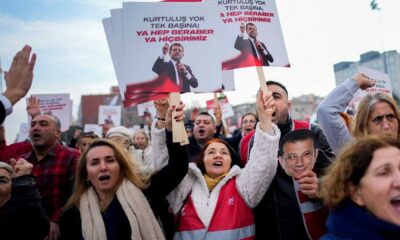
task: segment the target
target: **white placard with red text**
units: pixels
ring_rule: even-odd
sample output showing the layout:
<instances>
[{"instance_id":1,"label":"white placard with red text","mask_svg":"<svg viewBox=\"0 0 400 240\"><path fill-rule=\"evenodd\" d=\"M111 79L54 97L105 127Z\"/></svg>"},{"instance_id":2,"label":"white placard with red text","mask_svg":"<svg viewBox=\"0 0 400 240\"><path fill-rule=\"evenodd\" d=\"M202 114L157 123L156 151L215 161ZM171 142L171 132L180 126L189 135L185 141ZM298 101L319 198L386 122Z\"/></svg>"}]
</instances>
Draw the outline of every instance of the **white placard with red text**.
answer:
<instances>
[{"instance_id":1,"label":"white placard with red text","mask_svg":"<svg viewBox=\"0 0 400 240\"><path fill-rule=\"evenodd\" d=\"M44 114L56 116L60 120L61 126L61 131L65 131L69 129L72 121L72 101L70 100L70 96L67 92L67 94L32 94L31 96L38 98L40 101L41 114Z\"/></svg>"}]
</instances>

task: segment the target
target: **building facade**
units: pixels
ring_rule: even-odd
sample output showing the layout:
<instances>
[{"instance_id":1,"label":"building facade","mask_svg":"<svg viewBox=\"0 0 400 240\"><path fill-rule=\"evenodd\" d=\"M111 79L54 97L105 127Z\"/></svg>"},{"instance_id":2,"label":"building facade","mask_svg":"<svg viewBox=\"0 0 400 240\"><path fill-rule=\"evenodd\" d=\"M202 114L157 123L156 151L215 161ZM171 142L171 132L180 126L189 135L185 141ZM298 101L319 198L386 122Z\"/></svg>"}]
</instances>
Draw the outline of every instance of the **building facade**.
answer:
<instances>
[{"instance_id":1,"label":"building facade","mask_svg":"<svg viewBox=\"0 0 400 240\"><path fill-rule=\"evenodd\" d=\"M394 97L399 103L400 91L400 54L396 50L393 50L382 53L375 51L371 51L364 53L360 55L360 60L355 62L347 61L334 64L334 68L336 85L340 84L352 76L356 73L359 66L364 67L370 68L388 74L391 80L391 84L393 92Z\"/></svg>"}]
</instances>

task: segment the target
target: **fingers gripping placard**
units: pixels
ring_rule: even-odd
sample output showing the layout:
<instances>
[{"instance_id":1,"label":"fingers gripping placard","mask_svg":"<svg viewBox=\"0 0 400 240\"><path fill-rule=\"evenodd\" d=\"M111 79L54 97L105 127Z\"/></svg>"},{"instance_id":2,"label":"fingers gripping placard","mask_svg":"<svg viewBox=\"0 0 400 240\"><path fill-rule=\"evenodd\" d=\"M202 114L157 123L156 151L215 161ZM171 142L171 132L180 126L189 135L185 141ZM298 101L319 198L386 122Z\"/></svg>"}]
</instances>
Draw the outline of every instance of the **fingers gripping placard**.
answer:
<instances>
[{"instance_id":1,"label":"fingers gripping placard","mask_svg":"<svg viewBox=\"0 0 400 240\"><path fill-rule=\"evenodd\" d=\"M172 128L173 138L173 142L178 142L182 145L184 145L189 144L189 143L185 127L183 121L177 122L175 118L176 114L176 110L175 109L172 113ZM180 103L180 95L181 94L173 92L175 93L170 93L169 98L169 102L170 106L174 105L179 107Z\"/></svg>"}]
</instances>

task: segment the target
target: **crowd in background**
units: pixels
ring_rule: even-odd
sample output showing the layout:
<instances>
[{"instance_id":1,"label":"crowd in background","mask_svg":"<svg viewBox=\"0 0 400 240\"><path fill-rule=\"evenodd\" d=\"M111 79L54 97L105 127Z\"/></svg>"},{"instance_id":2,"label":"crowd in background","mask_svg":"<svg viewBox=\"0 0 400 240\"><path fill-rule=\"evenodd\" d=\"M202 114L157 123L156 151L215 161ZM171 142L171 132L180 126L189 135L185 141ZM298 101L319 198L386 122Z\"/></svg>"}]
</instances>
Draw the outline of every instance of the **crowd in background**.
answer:
<instances>
[{"instance_id":1,"label":"crowd in background","mask_svg":"<svg viewBox=\"0 0 400 240\"><path fill-rule=\"evenodd\" d=\"M185 122L185 104L171 105L164 99L154 101L156 115L149 132L142 130L134 132L123 126L111 126L101 137L91 132L77 131L69 144L61 142L61 124L57 117L41 113L39 99L29 98L27 112L31 117L29 136L25 141L7 144L4 137L4 128L0 127L0 239L206 239L210 240L231 239L400 239L400 170L399 109L392 97L382 93L369 94L362 99L354 116L346 115L345 110L357 90L374 86L375 80L359 73L338 86L322 101L317 110L319 125L290 118L289 92L285 86L275 81L266 81L268 92L258 91L255 104L257 112L241 115L241 127L235 134L228 136L223 133L221 108L216 104L213 111L215 118L207 112L192 111L190 122ZM12 111L12 106L27 94L32 82L36 55L31 53L31 46L25 46L15 57L9 70L5 73L6 89L0 96L0 124ZM173 141L173 126L175 122L185 124L190 144L182 145Z\"/></svg>"}]
</instances>

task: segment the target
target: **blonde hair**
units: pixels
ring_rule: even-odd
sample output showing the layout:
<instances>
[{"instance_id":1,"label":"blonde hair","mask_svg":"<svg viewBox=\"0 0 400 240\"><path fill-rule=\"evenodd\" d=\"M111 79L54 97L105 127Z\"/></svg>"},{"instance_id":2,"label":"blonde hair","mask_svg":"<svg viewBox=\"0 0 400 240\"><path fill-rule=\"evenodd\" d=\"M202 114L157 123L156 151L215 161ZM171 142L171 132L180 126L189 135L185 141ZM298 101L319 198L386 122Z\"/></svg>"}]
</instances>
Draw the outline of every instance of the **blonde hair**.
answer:
<instances>
[{"instance_id":1,"label":"blonde hair","mask_svg":"<svg viewBox=\"0 0 400 240\"><path fill-rule=\"evenodd\" d=\"M374 152L379 149L392 146L400 149L400 141L388 136L381 137L370 135L357 140L344 148L336 161L327 169L327 173L323 178L319 194L324 200L327 205L332 208L335 208L341 205L346 199L350 199L350 191L349 184L353 184L354 186L358 186L362 177L363 177L369 166L372 160Z\"/></svg>"},{"instance_id":2,"label":"blonde hair","mask_svg":"<svg viewBox=\"0 0 400 240\"><path fill-rule=\"evenodd\" d=\"M76 173L76 178L74 184L74 190L65 207L67 209L73 206L79 206L80 199L82 195L86 192L91 185L87 180L88 174L86 166L87 162L87 153L97 147L104 146L110 147L113 151L116 159L119 164L121 169L120 174L115 190L118 188L124 178L126 178L134 184L141 189L145 189L149 184L140 176L139 169L134 162L129 159L127 152L123 150L110 140L104 139L100 139L94 141L89 147L81 156L78 162Z\"/></svg>"},{"instance_id":3,"label":"blonde hair","mask_svg":"<svg viewBox=\"0 0 400 240\"><path fill-rule=\"evenodd\" d=\"M369 94L363 97L359 104L357 108L357 112L353 122L352 131L352 135L356 138L363 137L369 135L368 128L368 122L370 117L372 113L375 109L376 104L381 102L386 103L392 108L395 114L397 121L400 122L400 119L397 105L392 97L384 93L378 92L379 93ZM399 136L400 127L397 134L398 138Z\"/></svg>"},{"instance_id":4,"label":"blonde hair","mask_svg":"<svg viewBox=\"0 0 400 240\"><path fill-rule=\"evenodd\" d=\"M150 141L149 137L146 132L142 129L138 130L138 131L134 133L133 137L133 141L134 145L136 143L134 142L137 135L139 134L143 134L145 136L146 142L145 148L147 148L149 145Z\"/></svg>"}]
</instances>

